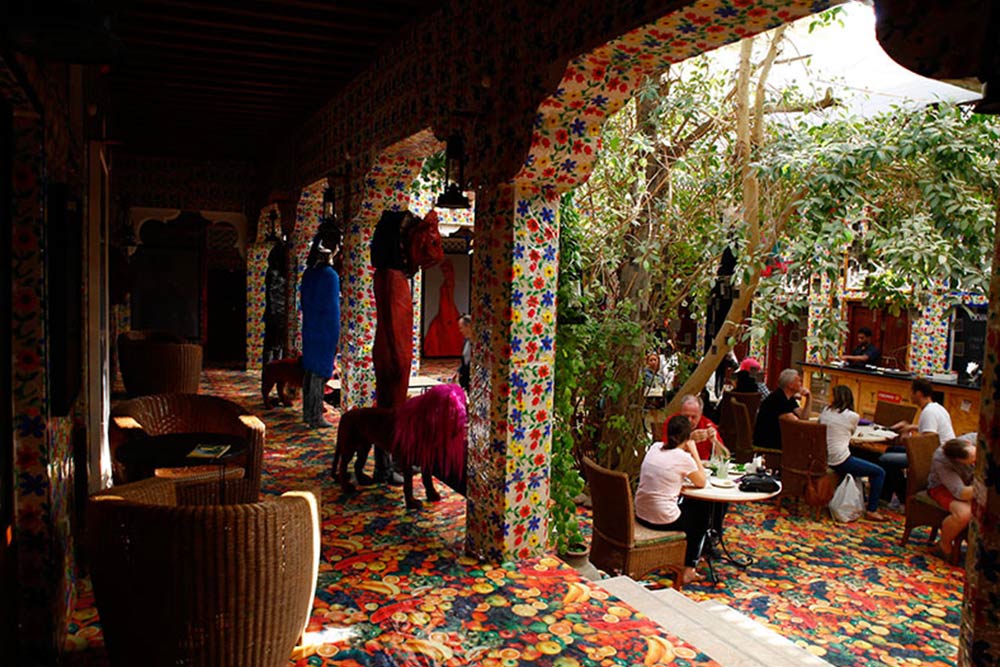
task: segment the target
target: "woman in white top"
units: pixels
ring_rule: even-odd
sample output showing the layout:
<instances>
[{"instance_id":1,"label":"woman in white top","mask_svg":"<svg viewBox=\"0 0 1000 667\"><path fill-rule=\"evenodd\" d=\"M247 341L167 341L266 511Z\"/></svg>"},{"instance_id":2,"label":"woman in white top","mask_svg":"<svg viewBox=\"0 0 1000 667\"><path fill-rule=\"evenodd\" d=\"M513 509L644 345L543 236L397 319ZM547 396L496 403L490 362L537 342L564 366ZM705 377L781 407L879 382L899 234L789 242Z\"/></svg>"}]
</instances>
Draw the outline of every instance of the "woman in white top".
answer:
<instances>
[{"instance_id":1,"label":"woman in white top","mask_svg":"<svg viewBox=\"0 0 1000 667\"><path fill-rule=\"evenodd\" d=\"M683 584L702 578L696 571L695 566L700 555L708 524L710 505L690 499L680 499L680 490L686 478L696 487L701 489L706 485L707 477L694 442L690 437L691 425L686 417L677 414L666 424L667 442L650 447L642 463L638 488L635 497L636 521L642 525L653 530L682 531L686 534L687 544Z\"/></svg>"},{"instance_id":2,"label":"woman in white top","mask_svg":"<svg viewBox=\"0 0 1000 667\"><path fill-rule=\"evenodd\" d=\"M851 455L849 447L851 437L859 423L859 415L855 412L853 394L848 386L838 385L833 388L833 401L820 413L819 422L826 426L827 449L828 465L842 477L849 473L855 478L868 478L870 489L865 517L872 521L887 521L888 517L878 512L878 504L885 479L885 470L876 464Z\"/></svg>"}]
</instances>

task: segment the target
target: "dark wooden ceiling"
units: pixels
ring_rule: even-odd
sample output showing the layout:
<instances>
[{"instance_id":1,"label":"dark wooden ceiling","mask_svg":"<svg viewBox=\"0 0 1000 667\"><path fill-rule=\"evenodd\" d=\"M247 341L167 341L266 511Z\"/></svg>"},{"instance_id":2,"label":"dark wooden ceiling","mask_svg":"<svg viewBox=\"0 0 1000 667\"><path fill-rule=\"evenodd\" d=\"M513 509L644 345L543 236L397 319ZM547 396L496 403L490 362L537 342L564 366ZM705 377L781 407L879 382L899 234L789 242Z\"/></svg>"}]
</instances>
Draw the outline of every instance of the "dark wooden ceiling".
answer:
<instances>
[{"instance_id":1,"label":"dark wooden ceiling","mask_svg":"<svg viewBox=\"0 0 1000 667\"><path fill-rule=\"evenodd\" d=\"M437 10L443 0L138 0L122 4L113 17L113 33L121 40L121 56L109 71L114 137L127 152L208 157L251 158L265 156L284 135L314 112L374 59L380 48L410 24Z\"/></svg>"}]
</instances>

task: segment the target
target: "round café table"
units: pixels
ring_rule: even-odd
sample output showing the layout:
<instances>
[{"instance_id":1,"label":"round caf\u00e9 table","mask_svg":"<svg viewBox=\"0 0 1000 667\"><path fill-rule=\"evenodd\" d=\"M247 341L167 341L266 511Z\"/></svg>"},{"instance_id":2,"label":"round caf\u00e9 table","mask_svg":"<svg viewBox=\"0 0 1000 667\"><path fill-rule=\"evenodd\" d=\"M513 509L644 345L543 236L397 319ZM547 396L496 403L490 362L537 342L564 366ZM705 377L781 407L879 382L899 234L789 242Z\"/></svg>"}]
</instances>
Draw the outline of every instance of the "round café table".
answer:
<instances>
[{"instance_id":1,"label":"round caf\u00e9 table","mask_svg":"<svg viewBox=\"0 0 1000 667\"><path fill-rule=\"evenodd\" d=\"M139 437L122 444L116 451L116 457L125 467L128 480L135 481L154 476L157 469L164 468L178 468L202 466L218 466L220 474L220 503L225 505L225 466L245 455L248 446L246 438L237 435L218 433L170 433L159 435ZM220 455L212 457L196 457L189 455L197 448L203 446L228 446L227 450Z\"/></svg>"},{"instance_id":2,"label":"round caf\u00e9 table","mask_svg":"<svg viewBox=\"0 0 1000 667\"><path fill-rule=\"evenodd\" d=\"M713 503L742 503L757 502L773 498L781 493L781 483L776 480L779 486L778 490L773 492L744 492L739 490L739 483L743 475L738 473L730 472L728 480L733 482L733 486L717 486L723 481L713 475L709 477L706 486L702 488L686 485L681 488L681 495L685 497ZM716 558L734 565L745 571L756 560L750 555L739 557L731 555L720 532L716 531L712 521L712 513L709 513L709 527L706 533L707 545L704 555L709 567L710 582L719 583L713 566Z\"/></svg>"},{"instance_id":3,"label":"round caf\u00e9 table","mask_svg":"<svg viewBox=\"0 0 1000 667\"><path fill-rule=\"evenodd\" d=\"M856 448L874 453L880 455L884 453L893 441L899 437L898 433L875 424L868 424L864 425L859 425L851 436L850 445Z\"/></svg>"}]
</instances>

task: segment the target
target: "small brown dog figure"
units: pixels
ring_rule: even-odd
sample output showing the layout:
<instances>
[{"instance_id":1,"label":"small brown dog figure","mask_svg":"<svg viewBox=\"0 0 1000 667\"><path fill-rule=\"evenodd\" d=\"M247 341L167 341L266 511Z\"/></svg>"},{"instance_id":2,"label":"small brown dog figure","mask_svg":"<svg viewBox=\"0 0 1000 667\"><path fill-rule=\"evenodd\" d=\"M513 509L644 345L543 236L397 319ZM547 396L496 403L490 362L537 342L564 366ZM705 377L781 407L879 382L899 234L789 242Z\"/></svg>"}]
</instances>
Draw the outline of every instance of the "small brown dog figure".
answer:
<instances>
[{"instance_id":1,"label":"small brown dog figure","mask_svg":"<svg viewBox=\"0 0 1000 667\"><path fill-rule=\"evenodd\" d=\"M301 363L301 357L293 357L272 361L264 366L261 376L261 388L265 410L272 406L269 396L272 388L277 385L278 398L283 405L291 407L294 397L294 389L301 388L304 376L304 372ZM290 390L286 394L286 387Z\"/></svg>"}]
</instances>

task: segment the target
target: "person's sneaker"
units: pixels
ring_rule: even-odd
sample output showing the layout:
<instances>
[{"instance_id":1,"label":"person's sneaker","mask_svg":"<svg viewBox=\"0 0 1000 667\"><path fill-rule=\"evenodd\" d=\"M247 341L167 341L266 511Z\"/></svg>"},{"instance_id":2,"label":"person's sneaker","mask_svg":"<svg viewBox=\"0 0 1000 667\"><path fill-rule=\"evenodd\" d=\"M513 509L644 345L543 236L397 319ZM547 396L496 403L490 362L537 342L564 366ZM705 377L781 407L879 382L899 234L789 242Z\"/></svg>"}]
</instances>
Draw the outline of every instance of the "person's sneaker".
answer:
<instances>
[{"instance_id":1,"label":"person's sneaker","mask_svg":"<svg viewBox=\"0 0 1000 667\"><path fill-rule=\"evenodd\" d=\"M328 422L324 419L317 422L313 422L308 424L312 429L322 429L331 428L334 426Z\"/></svg>"}]
</instances>

